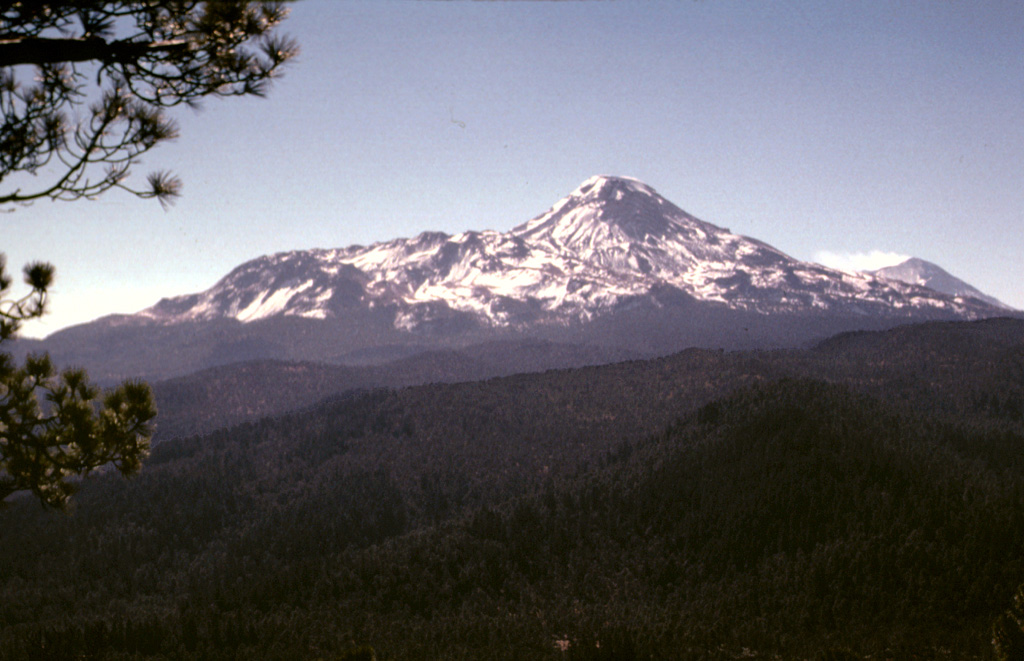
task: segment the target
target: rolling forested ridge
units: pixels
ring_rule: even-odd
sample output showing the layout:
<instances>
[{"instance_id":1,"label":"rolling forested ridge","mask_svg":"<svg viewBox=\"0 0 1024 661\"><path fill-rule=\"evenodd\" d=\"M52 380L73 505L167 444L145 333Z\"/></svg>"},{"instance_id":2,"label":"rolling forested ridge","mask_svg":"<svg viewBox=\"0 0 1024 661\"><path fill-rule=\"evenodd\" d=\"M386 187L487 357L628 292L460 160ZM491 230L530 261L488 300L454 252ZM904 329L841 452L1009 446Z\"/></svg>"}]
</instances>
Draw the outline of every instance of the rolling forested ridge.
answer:
<instances>
[{"instance_id":1,"label":"rolling forested ridge","mask_svg":"<svg viewBox=\"0 0 1024 661\"><path fill-rule=\"evenodd\" d=\"M48 513L31 499L16 499L0 512L0 659L318 658L439 659L902 659L1023 658L1013 618L1014 597L1024 580L1024 321L994 319L978 322L934 323L839 335L811 349L750 352L691 350L663 358L456 383L346 391L311 407L157 444L139 476L129 481L102 474L86 479L69 514ZM161 412L181 420L191 402L178 388L178 409Z\"/></svg>"}]
</instances>

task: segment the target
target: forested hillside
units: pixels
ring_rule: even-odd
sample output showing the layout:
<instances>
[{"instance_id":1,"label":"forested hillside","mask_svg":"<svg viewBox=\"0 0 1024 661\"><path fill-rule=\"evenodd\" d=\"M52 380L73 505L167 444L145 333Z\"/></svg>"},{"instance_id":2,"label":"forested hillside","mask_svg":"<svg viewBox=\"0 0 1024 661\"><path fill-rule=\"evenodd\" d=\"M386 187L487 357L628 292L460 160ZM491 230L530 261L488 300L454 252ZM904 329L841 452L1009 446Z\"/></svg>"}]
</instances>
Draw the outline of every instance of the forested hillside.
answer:
<instances>
[{"instance_id":1,"label":"forested hillside","mask_svg":"<svg viewBox=\"0 0 1024 661\"><path fill-rule=\"evenodd\" d=\"M158 445L140 477L128 482L99 476L85 484L70 515L43 513L33 501L13 502L0 516L0 659L71 658L338 658L369 644L381 659L991 658L992 625L1024 577L1024 321L992 320L975 323L934 324L836 337L813 350L734 353L693 350L665 358L462 383L350 392L301 411Z\"/></svg>"},{"instance_id":2,"label":"forested hillside","mask_svg":"<svg viewBox=\"0 0 1024 661\"><path fill-rule=\"evenodd\" d=\"M180 436L197 434L315 404L324 399L350 391L385 387L394 388L427 383L472 381L508 375L611 363L641 356L607 348L574 345L538 340L509 341L478 344L458 350L419 351L410 356L377 364L336 365L305 362L271 361L247 361L209 369L154 384L154 393L161 412L155 438L157 442Z\"/></svg>"}]
</instances>

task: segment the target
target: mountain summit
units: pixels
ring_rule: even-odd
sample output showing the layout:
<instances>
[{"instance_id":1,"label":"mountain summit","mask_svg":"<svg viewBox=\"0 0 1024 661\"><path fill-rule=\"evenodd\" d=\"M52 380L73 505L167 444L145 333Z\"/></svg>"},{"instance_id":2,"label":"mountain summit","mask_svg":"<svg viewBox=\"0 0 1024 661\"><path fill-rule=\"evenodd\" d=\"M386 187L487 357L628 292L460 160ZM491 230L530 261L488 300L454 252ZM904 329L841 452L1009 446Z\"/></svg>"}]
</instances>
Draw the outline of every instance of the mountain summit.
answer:
<instances>
[{"instance_id":1,"label":"mountain summit","mask_svg":"<svg viewBox=\"0 0 1024 661\"><path fill-rule=\"evenodd\" d=\"M521 366L522 341L548 343L549 366L564 365L565 352L609 357L662 355L690 347L753 348L803 345L846 330L879 329L916 321L973 319L1014 314L971 295L942 293L930 287L871 274L840 271L793 258L767 244L693 217L638 180L623 177L593 176L545 212L508 231L467 231L453 236L435 231L365 246L283 252L242 263L207 291L162 300L136 315L113 316L61 331L40 342L20 341L26 351L48 350L61 363L83 365L94 375L115 380L127 377L163 378L237 361L276 359L363 364L383 362L435 350L457 350L477 344L512 371Z\"/></svg>"},{"instance_id":2,"label":"mountain summit","mask_svg":"<svg viewBox=\"0 0 1024 661\"><path fill-rule=\"evenodd\" d=\"M952 275L937 265L919 258L910 258L898 264L871 271L868 273L877 276L927 287L939 292L953 296L972 297L994 306L1009 310L1013 308L992 297L987 295L966 282Z\"/></svg>"},{"instance_id":3,"label":"mountain summit","mask_svg":"<svg viewBox=\"0 0 1024 661\"><path fill-rule=\"evenodd\" d=\"M701 266L733 261L738 251L766 249L780 258L786 257L766 245L733 235L723 229L697 219L669 202L650 187L634 179L598 176L590 179L544 214L512 230L512 234L531 244L546 245L563 254L570 254L583 263L621 273L635 272L671 280L681 273L699 270Z\"/></svg>"},{"instance_id":4,"label":"mountain summit","mask_svg":"<svg viewBox=\"0 0 1024 661\"><path fill-rule=\"evenodd\" d=\"M207 292L163 300L139 315L164 324L228 318L246 322L284 315L316 319L334 319L357 308L387 311L396 330L413 331L458 318L459 325L522 329L540 325L563 325L587 321L639 304L662 305L667 294L733 310L763 314L821 312L908 318L916 315L973 318L991 314L991 308L975 299L946 295L918 285L801 262L764 243L699 220L671 203L643 182L625 177L598 176L590 178L544 213L506 233L474 230L452 236L430 231L413 238L332 250L293 251L260 258L239 266Z\"/></svg>"}]
</instances>

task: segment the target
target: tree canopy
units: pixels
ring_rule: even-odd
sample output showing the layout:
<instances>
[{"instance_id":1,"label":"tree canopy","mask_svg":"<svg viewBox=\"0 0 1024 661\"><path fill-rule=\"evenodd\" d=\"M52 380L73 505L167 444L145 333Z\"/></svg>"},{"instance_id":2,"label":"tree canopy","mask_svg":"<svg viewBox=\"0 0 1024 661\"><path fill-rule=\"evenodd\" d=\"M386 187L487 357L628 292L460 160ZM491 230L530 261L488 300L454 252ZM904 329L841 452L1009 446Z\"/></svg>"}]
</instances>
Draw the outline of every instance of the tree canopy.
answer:
<instances>
[{"instance_id":1,"label":"tree canopy","mask_svg":"<svg viewBox=\"0 0 1024 661\"><path fill-rule=\"evenodd\" d=\"M6 211L43 199L68 201L93 198L116 187L166 204L180 193L181 181L163 170L149 174L143 187L129 182L132 166L146 151L177 136L177 128L166 109L179 105L194 106L206 97L263 95L267 84L297 51L293 42L274 33L288 12L276 3L235 0L187 1L67 0L62 2L8 1L0 4L0 210ZM132 380L101 396L83 370L71 369L58 373L47 355L30 355L20 367L7 351L0 351L0 502L18 491L31 491L45 507L64 507L81 476L109 464L127 476L138 471L148 451L156 409L149 385ZM14 339L23 322L44 315L55 268L43 261L26 266L23 274L29 292L19 297L11 294L12 281L0 253L0 344Z\"/></svg>"},{"instance_id":2,"label":"tree canopy","mask_svg":"<svg viewBox=\"0 0 1024 661\"><path fill-rule=\"evenodd\" d=\"M182 182L171 173L158 171L148 175L145 187L128 183L131 166L142 154L177 135L177 125L165 114L168 107L196 104L207 96L263 95L267 84L297 51L293 42L274 33L287 12L279 4L239 0L155 2L135 1L68 0L64 2L6 2L0 12L0 109L4 115L0 133L0 207L30 203L39 199L70 200L93 197L116 187L146 198L156 198L165 204L179 194Z\"/></svg>"},{"instance_id":3,"label":"tree canopy","mask_svg":"<svg viewBox=\"0 0 1024 661\"><path fill-rule=\"evenodd\" d=\"M8 353L0 353L0 502L16 491L32 491L44 506L63 507L73 492L78 478L103 465L112 464L125 476L137 472L148 450L151 433L149 421L157 414L150 389L145 383L129 381L109 393L99 402L99 390L90 384L84 371L72 369L58 375L47 355L30 355L23 366L17 366ZM21 298L5 298L12 283L0 254L0 342L13 337L23 321L41 316L45 311L47 291L53 277L53 267L44 263L32 263L24 269L25 282L31 290ZM44 393L43 405L38 399Z\"/></svg>"}]
</instances>

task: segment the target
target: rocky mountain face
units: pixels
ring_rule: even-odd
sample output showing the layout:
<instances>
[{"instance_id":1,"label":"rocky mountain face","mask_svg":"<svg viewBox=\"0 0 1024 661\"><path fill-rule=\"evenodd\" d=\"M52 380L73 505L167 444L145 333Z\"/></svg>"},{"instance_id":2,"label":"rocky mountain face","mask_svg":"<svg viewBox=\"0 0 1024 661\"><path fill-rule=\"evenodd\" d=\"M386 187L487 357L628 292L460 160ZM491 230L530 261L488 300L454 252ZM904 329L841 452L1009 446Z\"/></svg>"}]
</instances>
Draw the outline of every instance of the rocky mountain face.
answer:
<instances>
[{"instance_id":1,"label":"rocky mountain face","mask_svg":"<svg viewBox=\"0 0 1024 661\"><path fill-rule=\"evenodd\" d=\"M507 232L471 231L452 236L437 232L365 246L279 253L241 264L206 292L165 299L136 315L109 317L55 334L42 343L60 362L84 365L102 376L171 377L215 365L254 359L311 360L349 364L383 362L425 351L531 338L567 345L603 347L615 354L657 355L689 347L744 348L800 345L843 330L878 329L909 322L939 319L976 319L1004 314L1006 310L969 294L943 293L918 282L906 282L879 274L846 272L796 260L769 245L697 219L633 178L599 176L589 179L547 211Z\"/></svg>"},{"instance_id":2,"label":"rocky mountain face","mask_svg":"<svg viewBox=\"0 0 1024 661\"><path fill-rule=\"evenodd\" d=\"M1010 307L993 297L987 295L966 282L952 275L937 265L919 258L910 258L898 264L868 272L868 274L902 282L923 286L948 295L963 297L972 297L994 306L1010 310Z\"/></svg>"}]
</instances>

